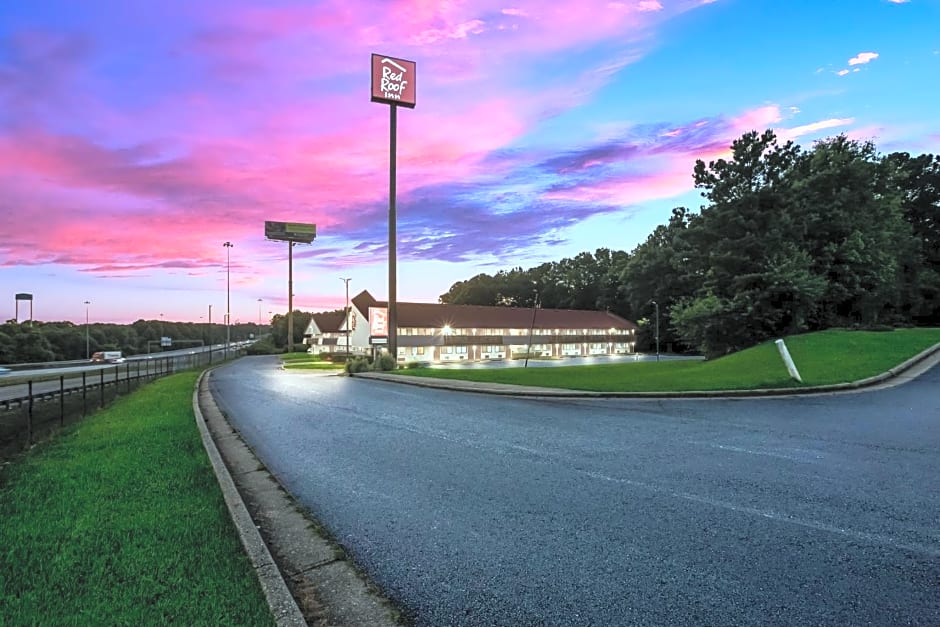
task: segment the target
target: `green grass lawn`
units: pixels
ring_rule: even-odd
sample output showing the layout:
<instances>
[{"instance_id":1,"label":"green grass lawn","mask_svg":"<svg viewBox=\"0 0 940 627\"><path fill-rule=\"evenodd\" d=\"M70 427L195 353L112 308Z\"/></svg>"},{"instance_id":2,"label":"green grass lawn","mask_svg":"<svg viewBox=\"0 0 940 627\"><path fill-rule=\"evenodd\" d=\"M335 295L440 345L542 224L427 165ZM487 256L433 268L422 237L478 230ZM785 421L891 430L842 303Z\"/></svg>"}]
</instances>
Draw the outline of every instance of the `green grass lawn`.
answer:
<instances>
[{"instance_id":1,"label":"green grass lawn","mask_svg":"<svg viewBox=\"0 0 940 627\"><path fill-rule=\"evenodd\" d=\"M318 361L323 361L319 355L314 355L304 352L296 352L294 353L285 353L278 355L284 363Z\"/></svg>"},{"instance_id":2,"label":"green grass lawn","mask_svg":"<svg viewBox=\"0 0 940 627\"><path fill-rule=\"evenodd\" d=\"M282 362L285 369L298 370L341 370L345 368L345 363L336 363L324 359L319 355L314 355L306 353L293 353L280 355Z\"/></svg>"},{"instance_id":3,"label":"green grass lawn","mask_svg":"<svg viewBox=\"0 0 940 627\"><path fill-rule=\"evenodd\" d=\"M76 625L159 624L197 625L212 624L274 625L274 621L230 519L194 421L190 403L197 374L190 372L166 377L117 402L113 406L62 431L56 439L36 447L0 470L0 624L72 624Z\"/></svg>"},{"instance_id":4,"label":"green grass lawn","mask_svg":"<svg viewBox=\"0 0 940 627\"><path fill-rule=\"evenodd\" d=\"M293 370L343 370L346 364L338 363L317 361L311 362L303 362L285 363L283 368Z\"/></svg>"},{"instance_id":5,"label":"green grass lawn","mask_svg":"<svg viewBox=\"0 0 940 627\"><path fill-rule=\"evenodd\" d=\"M722 390L803 387L855 381L884 372L940 341L940 329L900 329L888 332L832 330L786 338L786 343L803 380L802 385L790 378L774 343L770 342L712 361L625 362L617 364L526 368L460 369L440 369L426 368L395 371L396 375L430 377L581 390L611 392L705 391Z\"/></svg>"}]
</instances>

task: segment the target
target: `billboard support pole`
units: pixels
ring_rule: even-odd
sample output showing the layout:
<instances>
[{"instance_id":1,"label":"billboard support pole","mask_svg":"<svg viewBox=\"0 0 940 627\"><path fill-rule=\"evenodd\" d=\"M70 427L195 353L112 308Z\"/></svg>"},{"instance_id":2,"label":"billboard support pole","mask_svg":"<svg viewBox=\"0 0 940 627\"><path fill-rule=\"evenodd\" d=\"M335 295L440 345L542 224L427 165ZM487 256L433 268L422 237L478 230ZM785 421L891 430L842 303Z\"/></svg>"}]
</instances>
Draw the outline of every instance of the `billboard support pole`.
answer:
<instances>
[{"instance_id":1,"label":"billboard support pole","mask_svg":"<svg viewBox=\"0 0 940 627\"><path fill-rule=\"evenodd\" d=\"M288 307L287 332L287 353L293 353L293 306L292 302L293 294L292 267L292 249L295 242L288 240L288 258L289 262L288 285Z\"/></svg>"},{"instance_id":2,"label":"billboard support pole","mask_svg":"<svg viewBox=\"0 0 940 627\"><path fill-rule=\"evenodd\" d=\"M397 108L396 104L390 104L390 167L389 174L390 178L389 187L389 263L388 332L388 351L397 365L397 266L396 201L396 164L397 142Z\"/></svg>"},{"instance_id":3,"label":"billboard support pole","mask_svg":"<svg viewBox=\"0 0 940 627\"><path fill-rule=\"evenodd\" d=\"M288 301L287 324L287 336L286 347L288 352L293 352L293 265L292 250L294 245L298 243L311 244L316 237L316 225L308 223L295 223L271 221L265 221L265 237L270 240L279 241L286 241L288 245ZM260 303L259 305L259 327L260 323Z\"/></svg>"}]
</instances>

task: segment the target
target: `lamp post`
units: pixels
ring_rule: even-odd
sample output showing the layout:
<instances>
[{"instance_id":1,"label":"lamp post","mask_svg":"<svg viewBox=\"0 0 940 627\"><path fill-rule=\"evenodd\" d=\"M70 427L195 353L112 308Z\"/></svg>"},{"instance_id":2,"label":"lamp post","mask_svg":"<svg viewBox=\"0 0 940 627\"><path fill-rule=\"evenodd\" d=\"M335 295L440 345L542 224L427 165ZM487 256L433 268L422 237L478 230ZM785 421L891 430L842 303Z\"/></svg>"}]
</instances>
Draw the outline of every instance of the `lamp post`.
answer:
<instances>
[{"instance_id":1,"label":"lamp post","mask_svg":"<svg viewBox=\"0 0 940 627\"><path fill-rule=\"evenodd\" d=\"M539 305L539 297L538 286L536 283L535 290L535 298L533 306L533 312L529 335L524 367L527 368L532 344L532 337L536 320L536 316Z\"/></svg>"},{"instance_id":2,"label":"lamp post","mask_svg":"<svg viewBox=\"0 0 940 627\"><path fill-rule=\"evenodd\" d=\"M234 246L230 241L226 241L223 245L227 250L227 263L226 267L227 275L227 305L225 318L226 330L226 358L228 355L228 351L230 343L230 318L231 314L230 309L230 249Z\"/></svg>"},{"instance_id":3,"label":"lamp post","mask_svg":"<svg viewBox=\"0 0 940 627\"><path fill-rule=\"evenodd\" d=\"M258 329L258 333L260 336L262 321L262 304L263 300L262 298L258 298L257 300L259 308Z\"/></svg>"},{"instance_id":4,"label":"lamp post","mask_svg":"<svg viewBox=\"0 0 940 627\"><path fill-rule=\"evenodd\" d=\"M650 302L655 306L655 335L656 351L657 361L660 361L660 344L659 315L659 307L658 302L654 300Z\"/></svg>"},{"instance_id":5,"label":"lamp post","mask_svg":"<svg viewBox=\"0 0 940 627\"><path fill-rule=\"evenodd\" d=\"M212 306L210 303L208 306L208 328L207 332L208 340L209 354L208 361L211 366L212 360L213 345L212 341L213 339L212 328Z\"/></svg>"},{"instance_id":6,"label":"lamp post","mask_svg":"<svg viewBox=\"0 0 940 627\"><path fill-rule=\"evenodd\" d=\"M86 310L86 334L86 360L90 358L90 351L89 328L89 309L90 301L85 300L84 303Z\"/></svg>"},{"instance_id":7,"label":"lamp post","mask_svg":"<svg viewBox=\"0 0 940 627\"><path fill-rule=\"evenodd\" d=\"M346 302L344 311L345 317L344 326L345 324L346 348L346 358L348 362L350 351L349 306L349 282L352 278L340 278L345 284L345 288Z\"/></svg>"}]
</instances>

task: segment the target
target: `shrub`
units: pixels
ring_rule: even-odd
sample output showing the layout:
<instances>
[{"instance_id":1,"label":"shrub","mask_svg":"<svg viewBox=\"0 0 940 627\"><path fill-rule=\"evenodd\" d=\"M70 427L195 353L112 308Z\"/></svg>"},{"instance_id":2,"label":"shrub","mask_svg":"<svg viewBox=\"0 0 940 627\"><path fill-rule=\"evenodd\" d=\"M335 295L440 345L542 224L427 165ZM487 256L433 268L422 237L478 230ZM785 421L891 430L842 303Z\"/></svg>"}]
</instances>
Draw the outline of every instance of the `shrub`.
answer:
<instances>
[{"instance_id":1,"label":"shrub","mask_svg":"<svg viewBox=\"0 0 940 627\"><path fill-rule=\"evenodd\" d=\"M345 366L346 372L352 374L371 370L371 365L369 360L367 357L357 356L348 361Z\"/></svg>"},{"instance_id":2,"label":"shrub","mask_svg":"<svg viewBox=\"0 0 940 627\"><path fill-rule=\"evenodd\" d=\"M397 369L397 364L395 359L388 353L383 353L378 358L373 365L373 369L376 371L388 371Z\"/></svg>"},{"instance_id":3,"label":"shrub","mask_svg":"<svg viewBox=\"0 0 940 627\"><path fill-rule=\"evenodd\" d=\"M246 350L246 354L251 355L256 355L279 354L283 352L282 349L275 347L270 338L264 338L248 346Z\"/></svg>"}]
</instances>

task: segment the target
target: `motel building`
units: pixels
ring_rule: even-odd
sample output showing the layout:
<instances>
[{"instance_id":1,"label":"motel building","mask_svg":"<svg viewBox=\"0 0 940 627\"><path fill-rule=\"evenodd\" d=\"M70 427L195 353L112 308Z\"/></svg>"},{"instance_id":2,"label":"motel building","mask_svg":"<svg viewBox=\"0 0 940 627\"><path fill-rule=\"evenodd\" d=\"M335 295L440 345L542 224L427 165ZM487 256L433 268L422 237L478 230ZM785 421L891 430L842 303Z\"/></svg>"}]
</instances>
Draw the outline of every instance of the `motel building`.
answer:
<instances>
[{"instance_id":1,"label":"motel building","mask_svg":"<svg viewBox=\"0 0 940 627\"><path fill-rule=\"evenodd\" d=\"M559 358L580 356L625 355L634 353L637 326L633 323L606 311L590 311L398 302L397 307L398 363L422 362L431 363L509 359L526 356ZM350 300L349 318L341 311L313 314L304 339L311 354L346 354L347 329L350 355L370 355L374 348L384 348L386 342L387 303L375 300L366 290Z\"/></svg>"}]
</instances>

